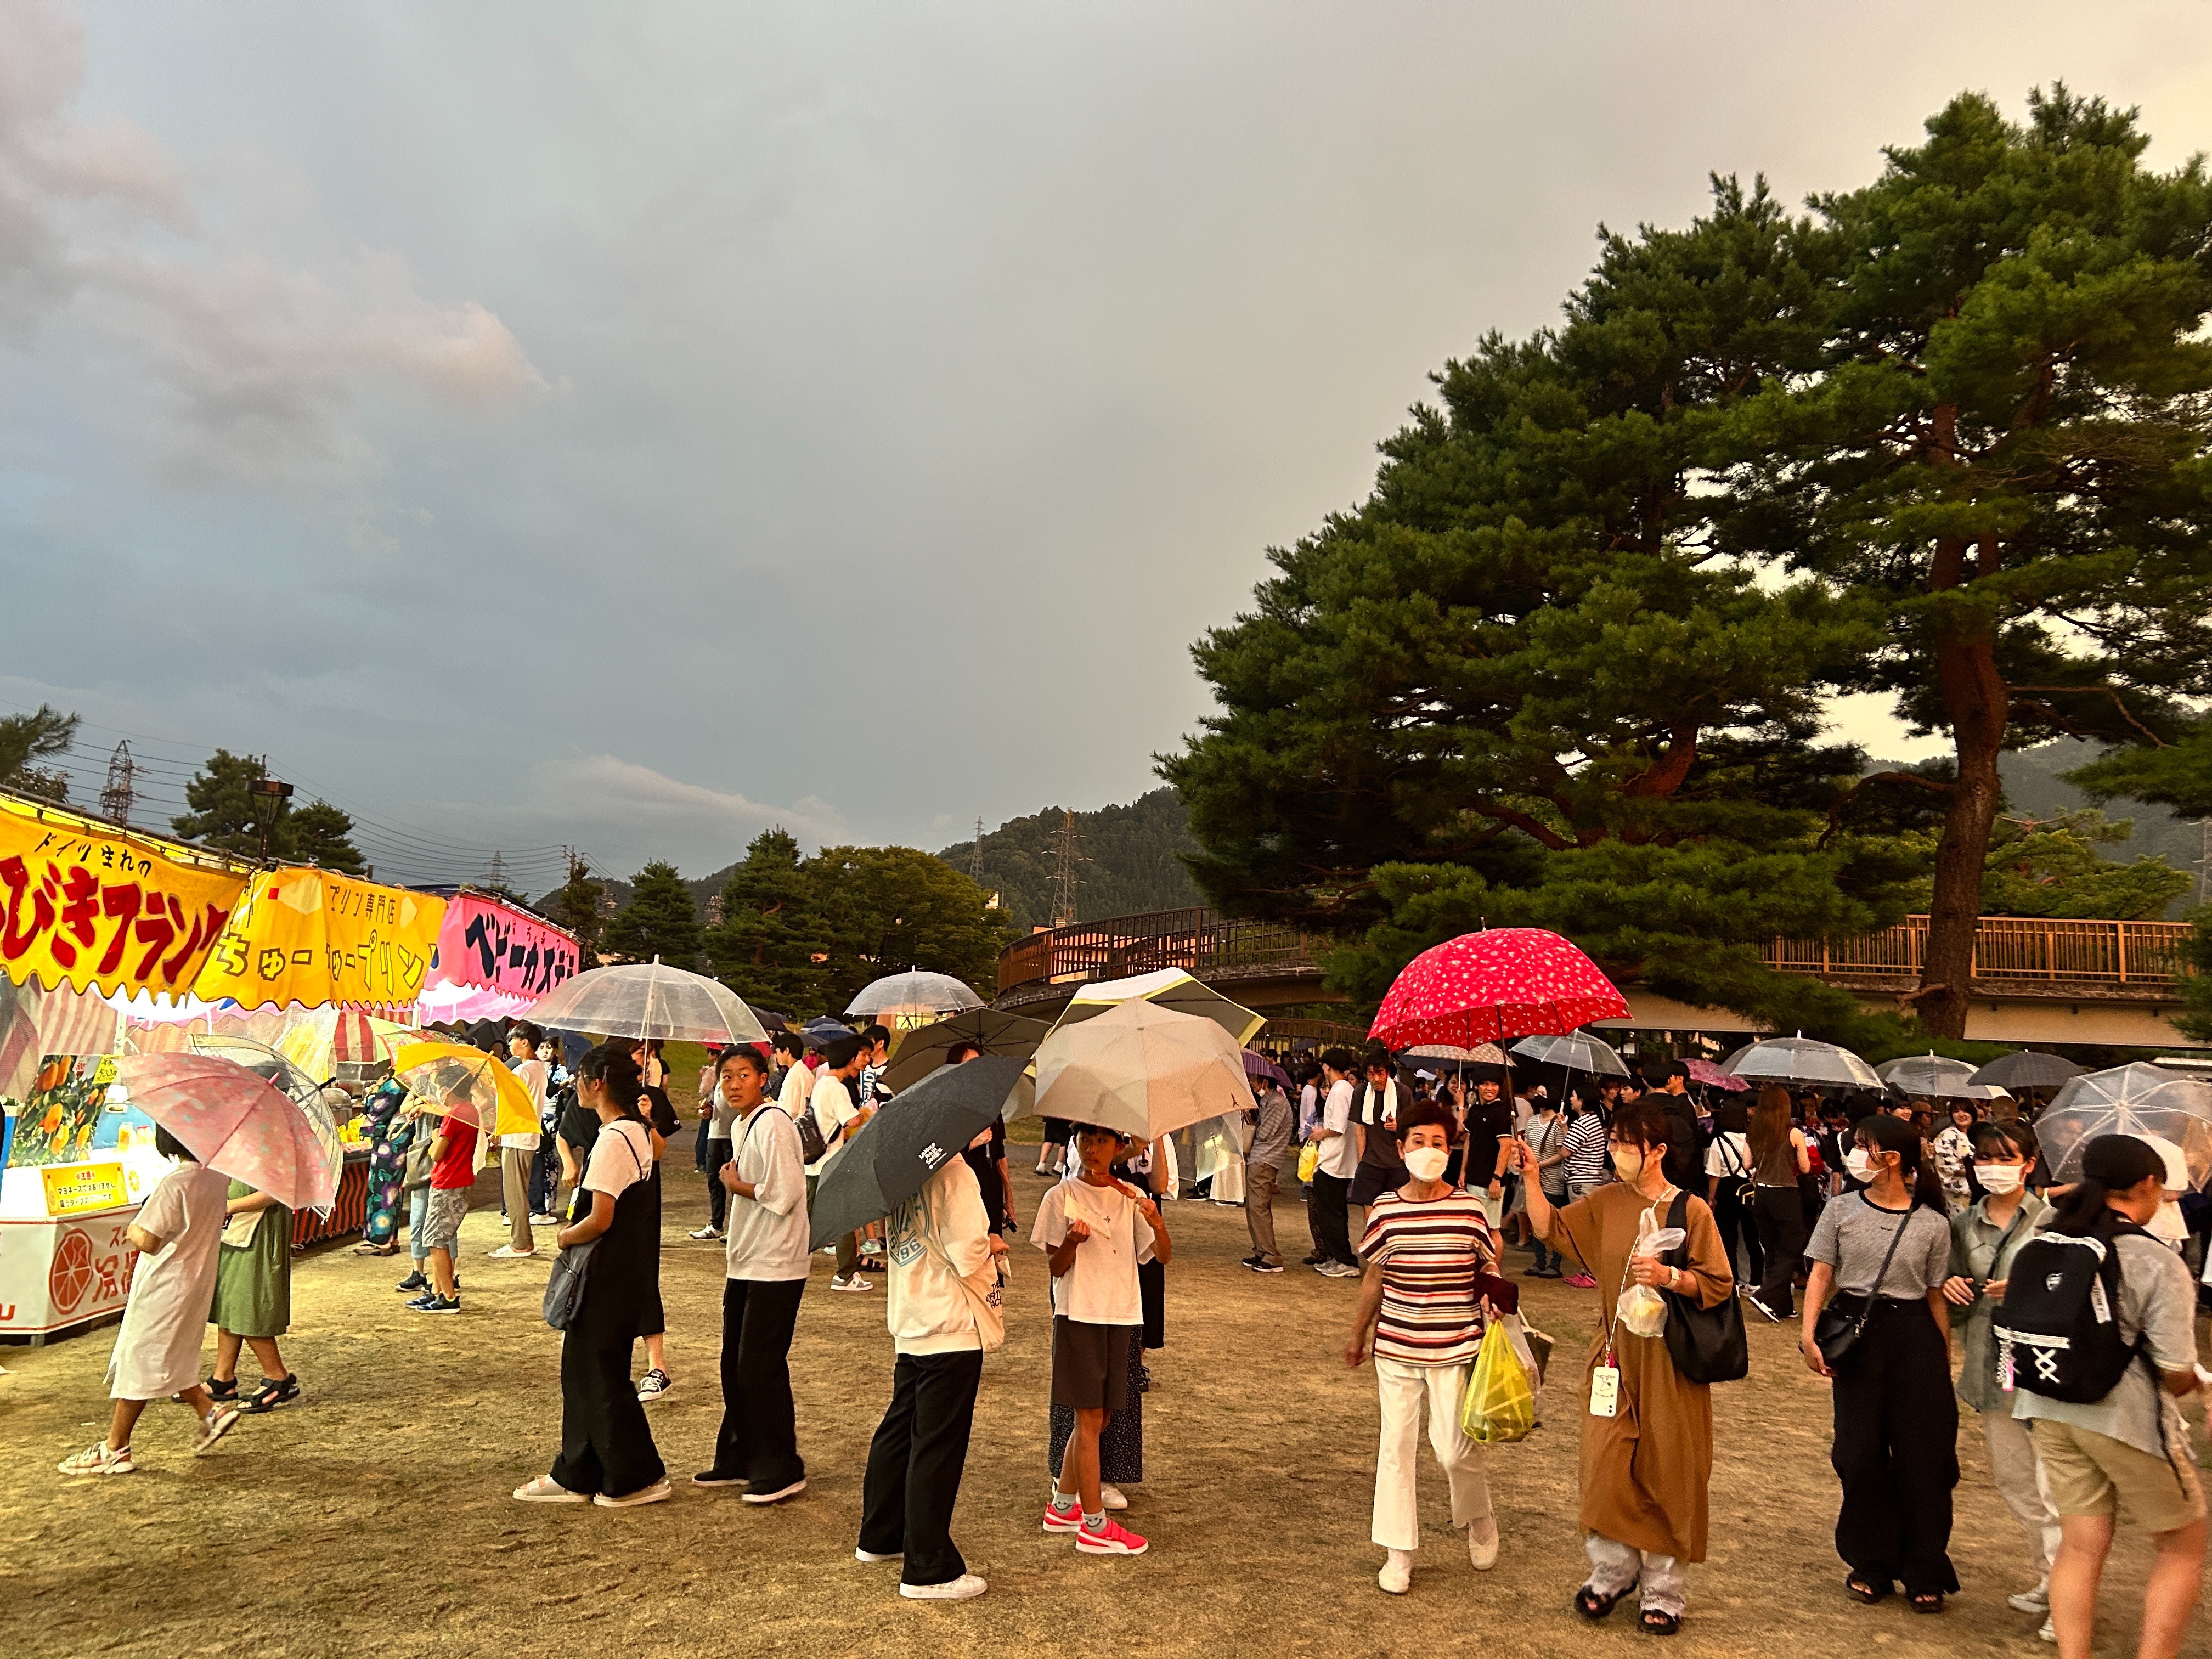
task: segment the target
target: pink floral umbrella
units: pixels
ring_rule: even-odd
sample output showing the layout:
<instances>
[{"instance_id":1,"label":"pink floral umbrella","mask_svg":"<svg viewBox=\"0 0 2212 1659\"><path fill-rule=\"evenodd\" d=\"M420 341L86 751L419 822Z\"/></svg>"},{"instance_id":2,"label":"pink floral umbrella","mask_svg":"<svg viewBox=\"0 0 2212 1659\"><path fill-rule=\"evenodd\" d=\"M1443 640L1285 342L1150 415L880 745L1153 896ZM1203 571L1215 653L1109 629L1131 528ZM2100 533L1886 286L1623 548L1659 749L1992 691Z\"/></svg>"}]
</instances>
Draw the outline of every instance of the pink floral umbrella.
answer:
<instances>
[{"instance_id":1,"label":"pink floral umbrella","mask_svg":"<svg viewBox=\"0 0 2212 1659\"><path fill-rule=\"evenodd\" d=\"M1484 1042L1504 1043L1521 1036L1566 1034L1597 1020L1627 1018L1629 1008L1615 987L1585 954L1556 933L1530 928L1501 928L1466 934L1425 951L1402 969L1384 999L1369 1035L1393 1051L1439 1042L1470 1048Z\"/></svg>"},{"instance_id":2,"label":"pink floral umbrella","mask_svg":"<svg viewBox=\"0 0 2212 1659\"><path fill-rule=\"evenodd\" d=\"M1700 1059L1691 1059L1685 1062L1689 1077L1693 1082L1728 1092L1748 1091L1753 1085L1747 1080L1711 1061Z\"/></svg>"},{"instance_id":3,"label":"pink floral umbrella","mask_svg":"<svg viewBox=\"0 0 2212 1659\"><path fill-rule=\"evenodd\" d=\"M286 1094L255 1073L229 1060L195 1053L125 1055L117 1060L117 1075L133 1104L179 1141L205 1166L256 1188L294 1211L330 1209L337 1194L334 1173L307 1118Z\"/></svg>"}]
</instances>

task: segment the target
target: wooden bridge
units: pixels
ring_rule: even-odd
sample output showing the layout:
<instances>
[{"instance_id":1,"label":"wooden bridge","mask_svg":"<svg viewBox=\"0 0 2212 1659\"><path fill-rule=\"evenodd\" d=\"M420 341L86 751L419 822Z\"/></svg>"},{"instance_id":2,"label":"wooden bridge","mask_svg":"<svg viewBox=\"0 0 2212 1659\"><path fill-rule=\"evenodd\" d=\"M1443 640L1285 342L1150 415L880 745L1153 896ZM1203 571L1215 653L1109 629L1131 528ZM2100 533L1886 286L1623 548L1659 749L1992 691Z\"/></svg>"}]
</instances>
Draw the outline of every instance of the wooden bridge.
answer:
<instances>
[{"instance_id":1,"label":"wooden bridge","mask_svg":"<svg viewBox=\"0 0 2212 1659\"><path fill-rule=\"evenodd\" d=\"M1986 917L1977 933L1968 1036L1978 1040L2187 1048L2167 1018L2178 1010L2186 923ZM1322 985L1322 957L1335 941L1282 925L1226 918L1208 908L1188 908L1096 921L1037 932L1010 946L1000 956L997 1007L1050 1014L1085 981L1180 967L1258 1011L1345 999ZM1777 938L1761 951L1766 963L1858 993L1869 1008L1896 1006L1918 986L1929 918L1911 915L1896 927L1835 945ZM1630 987L1626 990L1635 1028L1737 1032L1757 1029L1741 1015L1688 1006Z\"/></svg>"}]
</instances>

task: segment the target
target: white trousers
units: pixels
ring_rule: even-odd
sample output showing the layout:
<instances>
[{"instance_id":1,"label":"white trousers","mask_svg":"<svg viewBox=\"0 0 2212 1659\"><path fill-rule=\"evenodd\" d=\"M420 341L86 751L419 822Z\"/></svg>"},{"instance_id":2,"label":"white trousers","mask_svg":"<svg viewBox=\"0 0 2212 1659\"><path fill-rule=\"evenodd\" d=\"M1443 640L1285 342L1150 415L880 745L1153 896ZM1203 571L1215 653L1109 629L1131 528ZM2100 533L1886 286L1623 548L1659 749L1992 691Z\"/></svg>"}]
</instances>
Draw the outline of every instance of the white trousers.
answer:
<instances>
[{"instance_id":1,"label":"white trousers","mask_svg":"<svg viewBox=\"0 0 2212 1659\"><path fill-rule=\"evenodd\" d=\"M1585 1550L1593 1569L1585 1584L1598 1595L1612 1597L1641 1581L1640 1607L1680 1618L1686 1608L1686 1574L1676 1557L1640 1551L1632 1546L1592 1534L1586 1539Z\"/></svg>"},{"instance_id":2,"label":"white trousers","mask_svg":"<svg viewBox=\"0 0 2212 1659\"><path fill-rule=\"evenodd\" d=\"M1371 1528L1371 1542L1386 1548L1409 1551L1419 1547L1415 1474L1422 1405L1426 1401L1430 1443L1448 1479L1453 1525L1461 1528L1492 1514L1481 1447L1462 1432L1459 1412L1473 1364L1418 1365L1379 1357L1373 1361L1377 1381L1382 1420Z\"/></svg>"},{"instance_id":3,"label":"white trousers","mask_svg":"<svg viewBox=\"0 0 2212 1659\"><path fill-rule=\"evenodd\" d=\"M2029 1423L1994 1410L1980 1413L1996 1489L2027 1537L2031 1561L2039 1577L2046 1579L2059 1544L2060 1527L2057 1515L2048 1497L2039 1461L2035 1453Z\"/></svg>"}]
</instances>

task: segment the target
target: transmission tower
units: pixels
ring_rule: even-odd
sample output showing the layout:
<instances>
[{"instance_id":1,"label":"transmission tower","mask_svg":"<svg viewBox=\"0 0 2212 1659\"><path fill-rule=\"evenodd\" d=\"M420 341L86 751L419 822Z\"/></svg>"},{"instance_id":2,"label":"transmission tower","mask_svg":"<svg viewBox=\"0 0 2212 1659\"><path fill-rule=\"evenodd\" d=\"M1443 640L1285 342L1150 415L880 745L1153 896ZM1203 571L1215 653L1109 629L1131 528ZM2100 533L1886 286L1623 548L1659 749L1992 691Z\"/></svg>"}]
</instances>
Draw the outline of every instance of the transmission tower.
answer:
<instances>
[{"instance_id":1,"label":"transmission tower","mask_svg":"<svg viewBox=\"0 0 2212 1659\"><path fill-rule=\"evenodd\" d=\"M1063 808L1062 823L1057 836L1058 852L1054 904L1054 927L1070 926L1076 921L1079 854L1077 832L1073 811Z\"/></svg>"},{"instance_id":2,"label":"transmission tower","mask_svg":"<svg viewBox=\"0 0 2212 1659\"><path fill-rule=\"evenodd\" d=\"M487 866L486 883L489 890L496 893L504 894L507 887L505 866L502 853L495 848Z\"/></svg>"},{"instance_id":3,"label":"transmission tower","mask_svg":"<svg viewBox=\"0 0 2212 1659\"><path fill-rule=\"evenodd\" d=\"M118 743L112 754L100 798L101 815L113 822L128 827L134 804L135 763L127 739Z\"/></svg>"},{"instance_id":4,"label":"transmission tower","mask_svg":"<svg viewBox=\"0 0 2212 1659\"><path fill-rule=\"evenodd\" d=\"M973 880L980 886L983 879L983 820L980 816L976 822L975 836L969 862L969 872Z\"/></svg>"}]
</instances>

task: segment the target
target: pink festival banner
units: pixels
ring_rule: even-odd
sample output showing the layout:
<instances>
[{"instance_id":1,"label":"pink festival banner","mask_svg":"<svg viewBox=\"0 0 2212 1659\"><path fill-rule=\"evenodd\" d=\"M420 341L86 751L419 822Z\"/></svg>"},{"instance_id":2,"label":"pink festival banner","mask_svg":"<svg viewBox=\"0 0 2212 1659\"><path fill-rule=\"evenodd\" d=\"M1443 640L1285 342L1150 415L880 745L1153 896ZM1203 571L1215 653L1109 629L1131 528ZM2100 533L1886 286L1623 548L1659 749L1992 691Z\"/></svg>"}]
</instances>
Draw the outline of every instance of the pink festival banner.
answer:
<instances>
[{"instance_id":1,"label":"pink festival banner","mask_svg":"<svg viewBox=\"0 0 2212 1659\"><path fill-rule=\"evenodd\" d=\"M578 941L567 932L495 899L465 892L448 901L429 983L485 988L535 1000L580 971Z\"/></svg>"}]
</instances>

